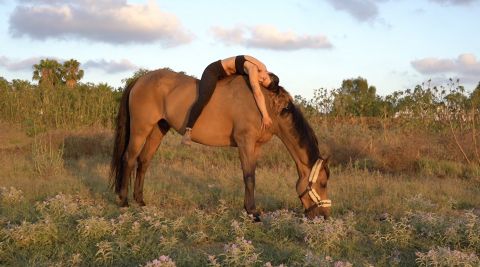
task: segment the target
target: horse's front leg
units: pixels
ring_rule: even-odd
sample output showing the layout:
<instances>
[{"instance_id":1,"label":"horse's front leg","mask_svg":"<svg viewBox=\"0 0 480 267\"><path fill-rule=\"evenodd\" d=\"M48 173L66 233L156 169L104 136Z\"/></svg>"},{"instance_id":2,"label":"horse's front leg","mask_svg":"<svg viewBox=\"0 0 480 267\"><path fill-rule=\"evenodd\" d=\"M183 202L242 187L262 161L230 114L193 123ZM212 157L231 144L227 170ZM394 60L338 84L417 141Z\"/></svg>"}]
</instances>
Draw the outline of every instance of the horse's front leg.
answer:
<instances>
[{"instance_id":1,"label":"horse's front leg","mask_svg":"<svg viewBox=\"0 0 480 267\"><path fill-rule=\"evenodd\" d=\"M255 187L255 172L257 156L257 153L255 153L255 145L246 145L244 146L239 146L240 158L242 166L245 188L244 203L244 207L248 214L252 215L255 221L258 222L260 221L260 212L256 208L254 195Z\"/></svg>"}]
</instances>

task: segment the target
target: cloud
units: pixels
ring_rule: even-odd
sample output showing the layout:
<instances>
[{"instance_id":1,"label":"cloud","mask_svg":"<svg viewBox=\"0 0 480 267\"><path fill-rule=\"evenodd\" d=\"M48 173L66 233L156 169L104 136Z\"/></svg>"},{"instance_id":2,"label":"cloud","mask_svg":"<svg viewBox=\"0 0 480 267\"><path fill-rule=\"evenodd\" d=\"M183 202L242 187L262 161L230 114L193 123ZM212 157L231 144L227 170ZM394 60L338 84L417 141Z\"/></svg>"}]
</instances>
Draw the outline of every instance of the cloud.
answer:
<instances>
[{"instance_id":1,"label":"cloud","mask_svg":"<svg viewBox=\"0 0 480 267\"><path fill-rule=\"evenodd\" d=\"M33 65L39 63L42 58L38 57L33 57L21 60L14 60L10 58L4 56L0 56L0 66L1 66L10 71L14 71L31 70L33 69Z\"/></svg>"},{"instance_id":2,"label":"cloud","mask_svg":"<svg viewBox=\"0 0 480 267\"><path fill-rule=\"evenodd\" d=\"M185 30L176 16L161 10L155 1L151 0L144 4L130 4L123 0L79 0L75 1L65 0L18 0L19 4L15 9L9 19L9 32L14 37L27 36L35 40L56 39L66 39L77 38L114 44L146 43L159 42L166 48L188 43L193 39L193 35Z\"/></svg>"},{"instance_id":3,"label":"cloud","mask_svg":"<svg viewBox=\"0 0 480 267\"><path fill-rule=\"evenodd\" d=\"M227 45L241 45L249 47L278 50L288 50L311 49L328 49L333 47L328 38L322 35L299 35L291 31L281 32L273 26L265 25L258 25L260 26L248 27L238 26L231 29L226 29L219 27L213 27L211 31L215 38L217 40Z\"/></svg>"},{"instance_id":4,"label":"cloud","mask_svg":"<svg viewBox=\"0 0 480 267\"><path fill-rule=\"evenodd\" d=\"M412 61L411 64L417 71L425 75L434 75L438 74L445 75L454 75L460 77L461 81L471 82L475 82L480 80L480 63L474 55L470 53L460 54L456 59L443 59L435 58L431 57Z\"/></svg>"},{"instance_id":5,"label":"cloud","mask_svg":"<svg viewBox=\"0 0 480 267\"><path fill-rule=\"evenodd\" d=\"M138 69L139 67L128 60L124 59L118 60L111 60L100 59L96 60L89 60L81 64L80 68L84 69L89 68L103 69L107 73L111 74L134 70ZM38 64L41 60L46 58L53 59L61 63L67 60L58 58L46 57L32 57L24 59L14 59L4 56L0 56L0 66L10 71L26 71L33 70L33 65Z\"/></svg>"},{"instance_id":6,"label":"cloud","mask_svg":"<svg viewBox=\"0 0 480 267\"><path fill-rule=\"evenodd\" d=\"M124 72L138 69L139 67L134 64L128 60L124 59L116 61L114 60L110 60L108 61L104 59L101 59L97 60L90 60L86 62L83 66L86 68L95 68L104 70L107 73L111 74Z\"/></svg>"},{"instance_id":7,"label":"cloud","mask_svg":"<svg viewBox=\"0 0 480 267\"><path fill-rule=\"evenodd\" d=\"M230 45L243 44L245 41L244 35L245 31L244 29L240 27L236 27L232 29L226 29L218 27L213 27L212 26L211 31L216 39L222 42L227 45Z\"/></svg>"},{"instance_id":8,"label":"cloud","mask_svg":"<svg viewBox=\"0 0 480 267\"><path fill-rule=\"evenodd\" d=\"M358 21L362 22L373 21L377 20L379 16L379 10L378 3L389 1L387 0L324 0L329 4L336 10L346 12ZM444 5L467 5L471 4L475 2L479 2L480 0L428 0L431 2Z\"/></svg>"},{"instance_id":9,"label":"cloud","mask_svg":"<svg viewBox=\"0 0 480 267\"><path fill-rule=\"evenodd\" d=\"M329 4L333 6L336 10L343 11L349 14L357 20L361 22L369 21L373 21L378 17L379 13L377 4L378 0L377 1L371 0L326 0Z\"/></svg>"},{"instance_id":10,"label":"cloud","mask_svg":"<svg viewBox=\"0 0 480 267\"><path fill-rule=\"evenodd\" d=\"M453 5L468 5L475 2L478 2L478 0L430 0L431 2L435 2L440 4Z\"/></svg>"}]
</instances>

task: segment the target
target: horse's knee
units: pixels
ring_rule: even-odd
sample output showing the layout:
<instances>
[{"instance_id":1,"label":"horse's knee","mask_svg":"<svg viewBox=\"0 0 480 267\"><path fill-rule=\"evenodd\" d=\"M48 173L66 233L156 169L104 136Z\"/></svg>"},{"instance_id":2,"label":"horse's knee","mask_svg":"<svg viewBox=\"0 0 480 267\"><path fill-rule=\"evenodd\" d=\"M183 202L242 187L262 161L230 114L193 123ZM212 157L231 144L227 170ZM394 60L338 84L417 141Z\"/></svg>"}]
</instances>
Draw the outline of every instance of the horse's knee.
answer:
<instances>
[{"instance_id":1,"label":"horse's knee","mask_svg":"<svg viewBox=\"0 0 480 267\"><path fill-rule=\"evenodd\" d=\"M150 161L146 159L143 159L139 158L137 162L139 171L141 171L143 174L147 170L150 165Z\"/></svg>"},{"instance_id":2,"label":"horse's knee","mask_svg":"<svg viewBox=\"0 0 480 267\"><path fill-rule=\"evenodd\" d=\"M254 184L255 182L255 176L251 174L245 174L244 177L244 181L247 185L247 183L250 184Z\"/></svg>"},{"instance_id":3,"label":"horse's knee","mask_svg":"<svg viewBox=\"0 0 480 267\"><path fill-rule=\"evenodd\" d=\"M134 165L136 161L136 157L135 159L130 153L126 152L123 158L124 167L125 165L128 168L132 168Z\"/></svg>"}]
</instances>

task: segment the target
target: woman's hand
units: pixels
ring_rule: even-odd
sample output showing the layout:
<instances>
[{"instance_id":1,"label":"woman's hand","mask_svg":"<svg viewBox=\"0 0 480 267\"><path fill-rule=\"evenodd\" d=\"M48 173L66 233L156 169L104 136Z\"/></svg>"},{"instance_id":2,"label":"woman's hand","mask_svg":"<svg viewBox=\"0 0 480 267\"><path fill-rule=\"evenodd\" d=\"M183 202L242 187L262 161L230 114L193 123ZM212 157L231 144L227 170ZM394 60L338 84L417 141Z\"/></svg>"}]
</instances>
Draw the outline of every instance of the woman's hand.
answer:
<instances>
[{"instance_id":1,"label":"woman's hand","mask_svg":"<svg viewBox=\"0 0 480 267\"><path fill-rule=\"evenodd\" d=\"M265 130L271 127L273 123L270 117L267 115L262 118L262 130Z\"/></svg>"}]
</instances>

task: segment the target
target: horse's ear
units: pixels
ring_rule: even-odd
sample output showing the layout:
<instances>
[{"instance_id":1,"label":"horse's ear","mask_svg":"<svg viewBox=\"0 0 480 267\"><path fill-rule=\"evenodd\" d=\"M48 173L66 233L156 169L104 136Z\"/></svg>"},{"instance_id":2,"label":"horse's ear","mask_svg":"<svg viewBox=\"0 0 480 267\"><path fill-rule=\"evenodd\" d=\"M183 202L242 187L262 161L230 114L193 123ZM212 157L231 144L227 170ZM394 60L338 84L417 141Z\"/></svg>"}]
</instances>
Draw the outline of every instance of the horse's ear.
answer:
<instances>
[{"instance_id":1,"label":"horse's ear","mask_svg":"<svg viewBox=\"0 0 480 267\"><path fill-rule=\"evenodd\" d=\"M324 160L324 163L327 167L329 165L331 156L329 154Z\"/></svg>"},{"instance_id":2,"label":"horse's ear","mask_svg":"<svg viewBox=\"0 0 480 267\"><path fill-rule=\"evenodd\" d=\"M326 170L327 179L329 179L330 175L329 165L330 159L330 155L328 156L323 160L324 162L323 167L324 165L325 172Z\"/></svg>"}]
</instances>

